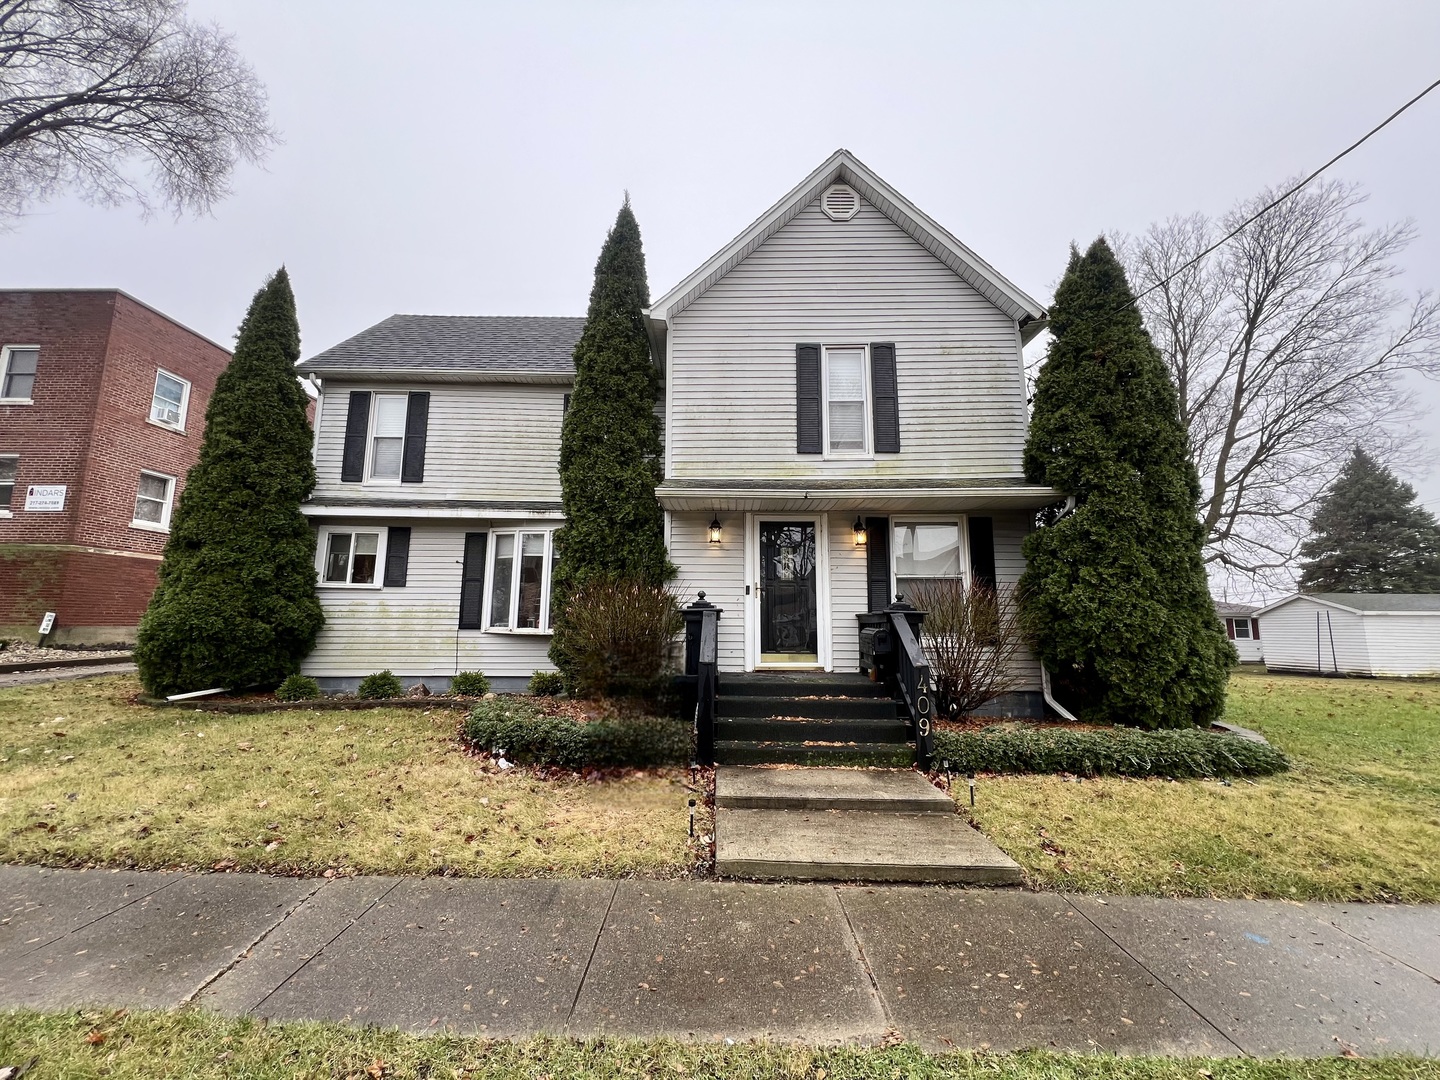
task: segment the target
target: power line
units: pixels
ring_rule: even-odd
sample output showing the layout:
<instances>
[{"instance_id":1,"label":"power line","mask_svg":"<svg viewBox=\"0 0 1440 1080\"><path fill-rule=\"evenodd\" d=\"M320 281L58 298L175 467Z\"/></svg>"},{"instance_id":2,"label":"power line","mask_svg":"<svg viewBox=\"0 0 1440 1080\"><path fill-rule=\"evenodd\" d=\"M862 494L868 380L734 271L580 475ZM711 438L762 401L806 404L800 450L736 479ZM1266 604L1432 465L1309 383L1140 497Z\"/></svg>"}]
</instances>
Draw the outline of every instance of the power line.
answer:
<instances>
[{"instance_id":1,"label":"power line","mask_svg":"<svg viewBox=\"0 0 1440 1080\"><path fill-rule=\"evenodd\" d=\"M1363 144L1440 85L1440 80L1436 80L1353 143L1333 157L1253 215L1225 236L1188 261L1170 275L1141 292L1130 301L1115 310L1120 311L1136 303L1145 296L1167 284L1222 246L1264 215L1298 192L1319 175Z\"/></svg>"}]
</instances>

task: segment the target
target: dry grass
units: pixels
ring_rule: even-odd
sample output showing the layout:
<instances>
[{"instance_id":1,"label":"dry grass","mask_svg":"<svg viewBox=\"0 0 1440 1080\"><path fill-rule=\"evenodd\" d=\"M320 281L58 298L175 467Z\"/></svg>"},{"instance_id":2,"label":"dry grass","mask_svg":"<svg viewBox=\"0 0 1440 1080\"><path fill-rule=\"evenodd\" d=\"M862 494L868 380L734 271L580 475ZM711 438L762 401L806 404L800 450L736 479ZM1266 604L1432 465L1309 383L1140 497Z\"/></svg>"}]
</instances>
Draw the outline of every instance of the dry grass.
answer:
<instances>
[{"instance_id":1,"label":"dry grass","mask_svg":"<svg viewBox=\"0 0 1440 1080\"><path fill-rule=\"evenodd\" d=\"M1440 683L1312 679L1241 673L1232 677L1227 719L1261 731L1293 760L1291 773L1255 781L1217 782L1107 779L1078 782L1050 776L985 778L980 783L976 822L1043 887L1180 896L1244 896L1306 899L1440 901Z\"/></svg>"},{"instance_id":2,"label":"dry grass","mask_svg":"<svg viewBox=\"0 0 1440 1080\"><path fill-rule=\"evenodd\" d=\"M452 710L294 711L238 716L145 707L129 703L139 687L133 678L119 677L0 690L0 861L48 864L158 867L231 865L242 870L313 873L328 870L383 874L454 873L467 876L677 875L690 872L697 858L687 834L687 775L679 770L626 775L597 782L574 777L542 778L522 769L502 774L487 760L465 755L454 738L461 713Z\"/></svg>"}]
</instances>

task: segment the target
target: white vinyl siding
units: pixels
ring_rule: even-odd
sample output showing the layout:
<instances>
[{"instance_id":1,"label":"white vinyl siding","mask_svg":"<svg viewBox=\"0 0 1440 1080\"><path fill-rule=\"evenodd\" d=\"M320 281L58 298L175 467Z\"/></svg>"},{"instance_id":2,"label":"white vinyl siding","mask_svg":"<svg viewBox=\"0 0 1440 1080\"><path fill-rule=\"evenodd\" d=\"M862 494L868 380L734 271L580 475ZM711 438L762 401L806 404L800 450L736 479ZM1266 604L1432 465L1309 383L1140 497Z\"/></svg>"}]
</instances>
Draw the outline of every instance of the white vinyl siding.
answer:
<instances>
[{"instance_id":1,"label":"white vinyl siding","mask_svg":"<svg viewBox=\"0 0 1440 1080\"><path fill-rule=\"evenodd\" d=\"M799 475L910 480L1020 477L1026 423L1018 331L1010 319L867 202L852 221L837 224L823 215L817 200L672 320L669 335L669 478L795 479ZM901 435L901 452L868 458L796 455L795 347L798 343L895 342Z\"/></svg>"},{"instance_id":2,"label":"white vinyl siding","mask_svg":"<svg viewBox=\"0 0 1440 1080\"><path fill-rule=\"evenodd\" d=\"M718 625L717 647L719 670L734 672L745 670L745 619L746 607L744 550L745 546L745 515L721 513L722 541L717 545L708 543L708 526L715 514L671 513L670 518L668 553L678 572L672 586L684 606L696 601L698 591L705 591L707 601L723 609Z\"/></svg>"},{"instance_id":3,"label":"white vinyl siding","mask_svg":"<svg viewBox=\"0 0 1440 1080\"><path fill-rule=\"evenodd\" d=\"M1261 641L1267 670L1385 676L1440 676L1440 612L1366 612L1362 614L1339 610L1301 595L1261 616Z\"/></svg>"},{"instance_id":4,"label":"white vinyl siding","mask_svg":"<svg viewBox=\"0 0 1440 1080\"><path fill-rule=\"evenodd\" d=\"M461 575L465 532L488 531L484 524L460 522L432 525L415 522L412 528L406 587L365 589L321 588L318 593L326 618L315 648L302 666L305 674L317 677L357 677L388 668L404 678L450 676L457 670L480 670L493 677L529 677L535 670L553 671L547 653L550 638L533 634L496 634L477 629L458 630ZM337 524L332 528L354 531L375 531L373 523Z\"/></svg>"},{"instance_id":5,"label":"white vinyl siding","mask_svg":"<svg viewBox=\"0 0 1440 1080\"><path fill-rule=\"evenodd\" d=\"M867 548L855 546L853 525L856 513L833 512L828 516L831 629L831 652L834 670L838 672L856 672L859 665L857 614L868 611Z\"/></svg>"},{"instance_id":6,"label":"white vinyl siding","mask_svg":"<svg viewBox=\"0 0 1440 1080\"><path fill-rule=\"evenodd\" d=\"M420 499L495 499L559 502L558 460L564 386L488 384L462 385L429 385L430 401L423 484L380 484L366 492L364 497L405 501ZM350 389L385 390L382 386L326 381L316 440L317 483L314 497L355 498L356 486L339 480ZM367 460L371 455L375 429L367 431Z\"/></svg>"}]
</instances>

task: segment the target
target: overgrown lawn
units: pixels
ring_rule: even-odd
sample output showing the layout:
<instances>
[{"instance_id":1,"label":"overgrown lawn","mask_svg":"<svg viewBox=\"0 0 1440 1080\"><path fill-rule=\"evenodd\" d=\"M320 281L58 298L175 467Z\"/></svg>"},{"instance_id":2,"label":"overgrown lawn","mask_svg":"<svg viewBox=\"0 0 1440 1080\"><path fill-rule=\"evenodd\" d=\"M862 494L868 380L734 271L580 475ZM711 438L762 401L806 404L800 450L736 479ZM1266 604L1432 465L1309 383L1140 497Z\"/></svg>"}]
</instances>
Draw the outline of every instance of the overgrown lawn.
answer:
<instances>
[{"instance_id":1,"label":"overgrown lawn","mask_svg":"<svg viewBox=\"0 0 1440 1080\"><path fill-rule=\"evenodd\" d=\"M0 690L0 861L64 866L213 867L270 872L408 874L447 872L470 876L683 874L697 861L689 836L684 771L610 774L602 783L567 774L544 779L525 769L502 774L490 762L464 753L455 738L461 713L450 709L304 710L240 716L133 705L139 684L131 677L112 677Z\"/></svg>"}]
</instances>

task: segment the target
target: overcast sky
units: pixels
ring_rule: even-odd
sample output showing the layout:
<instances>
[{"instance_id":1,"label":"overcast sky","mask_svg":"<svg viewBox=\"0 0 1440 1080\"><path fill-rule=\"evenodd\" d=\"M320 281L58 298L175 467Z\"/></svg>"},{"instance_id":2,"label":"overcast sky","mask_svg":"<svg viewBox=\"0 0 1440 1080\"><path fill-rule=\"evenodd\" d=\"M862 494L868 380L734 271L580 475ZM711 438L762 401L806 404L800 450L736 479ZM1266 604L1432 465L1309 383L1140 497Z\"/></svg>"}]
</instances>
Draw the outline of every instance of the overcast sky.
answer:
<instances>
[{"instance_id":1,"label":"overcast sky","mask_svg":"<svg viewBox=\"0 0 1440 1080\"><path fill-rule=\"evenodd\" d=\"M713 253L836 149L845 146L1025 290L1048 303L1072 243L1196 210L1216 214L1266 185L1316 167L1440 75L1440 3L1205 3L1201 4L845 3L500 4L291 0L192 0L192 12L229 30L268 87L273 117L285 140L262 169L244 168L211 217L175 221L57 199L3 235L3 286L118 286L228 346L253 291L282 262L293 275L307 356L395 313L583 315L596 254L627 188L644 235L652 294L659 295ZM1406 289L1440 287L1440 92L1435 93L1333 170L1366 186L1370 221L1415 218L1421 234L1404 259ZM1431 450L1440 456L1440 386L1423 385ZM1429 507L1440 511L1440 469L1412 478Z\"/></svg>"}]
</instances>

